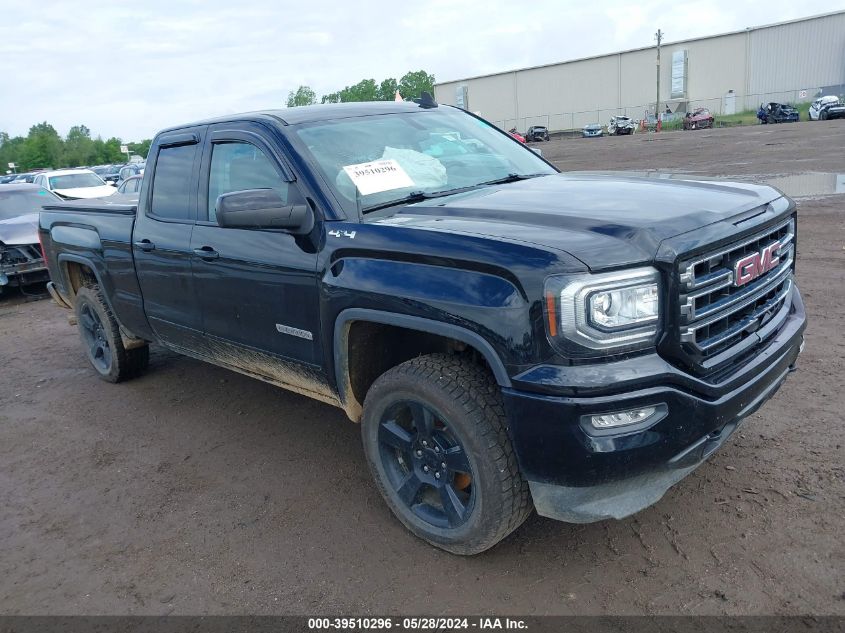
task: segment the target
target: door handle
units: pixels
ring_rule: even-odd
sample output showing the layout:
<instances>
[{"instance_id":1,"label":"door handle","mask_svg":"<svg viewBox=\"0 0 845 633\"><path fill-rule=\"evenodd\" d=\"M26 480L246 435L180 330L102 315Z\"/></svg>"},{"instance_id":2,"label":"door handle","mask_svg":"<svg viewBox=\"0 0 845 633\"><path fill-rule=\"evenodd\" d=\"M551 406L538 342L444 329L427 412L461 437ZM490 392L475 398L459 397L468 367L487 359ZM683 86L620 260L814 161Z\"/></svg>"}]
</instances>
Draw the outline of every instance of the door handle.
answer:
<instances>
[{"instance_id":1,"label":"door handle","mask_svg":"<svg viewBox=\"0 0 845 633\"><path fill-rule=\"evenodd\" d=\"M219 258L219 253L210 246L204 246L200 248L193 249L194 254L200 258L206 260L211 260Z\"/></svg>"},{"instance_id":2,"label":"door handle","mask_svg":"<svg viewBox=\"0 0 845 633\"><path fill-rule=\"evenodd\" d=\"M151 241L147 239L142 240L134 242L134 246L145 252L149 252L155 250L155 244L151 242Z\"/></svg>"}]
</instances>

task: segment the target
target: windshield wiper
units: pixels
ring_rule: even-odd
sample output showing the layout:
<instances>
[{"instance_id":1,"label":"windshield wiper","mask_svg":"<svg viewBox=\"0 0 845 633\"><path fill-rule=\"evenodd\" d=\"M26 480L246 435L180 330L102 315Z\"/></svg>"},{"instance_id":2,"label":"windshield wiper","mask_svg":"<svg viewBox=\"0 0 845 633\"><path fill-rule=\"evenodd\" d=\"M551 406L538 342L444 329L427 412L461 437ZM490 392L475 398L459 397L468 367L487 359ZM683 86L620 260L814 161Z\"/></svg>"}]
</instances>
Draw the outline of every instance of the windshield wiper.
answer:
<instances>
[{"instance_id":1,"label":"windshield wiper","mask_svg":"<svg viewBox=\"0 0 845 633\"><path fill-rule=\"evenodd\" d=\"M470 190L478 186L478 184L473 186L456 188L447 190L430 192L418 191L412 192L405 197L386 202L364 207L361 212L366 213L403 204L411 204L430 199L452 195Z\"/></svg>"},{"instance_id":2,"label":"windshield wiper","mask_svg":"<svg viewBox=\"0 0 845 633\"><path fill-rule=\"evenodd\" d=\"M511 173L506 177L473 185L451 189L431 192L417 191L409 193L407 196L397 199L369 206L363 207L362 213L366 213L404 204L411 204L421 202L429 199L442 197L470 191L484 186L509 183L541 176L550 175L545 173L523 174Z\"/></svg>"},{"instance_id":3,"label":"windshield wiper","mask_svg":"<svg viewBox=\"0 0 845 633\"><path fill-rule=\"evenodd\" d=\"M522 174L514 173L510 173L505 177L498 179L481 183L478 186L502 184L510 183L542 176L551 175L547 173Z\"/></svg>"}]
</instances>

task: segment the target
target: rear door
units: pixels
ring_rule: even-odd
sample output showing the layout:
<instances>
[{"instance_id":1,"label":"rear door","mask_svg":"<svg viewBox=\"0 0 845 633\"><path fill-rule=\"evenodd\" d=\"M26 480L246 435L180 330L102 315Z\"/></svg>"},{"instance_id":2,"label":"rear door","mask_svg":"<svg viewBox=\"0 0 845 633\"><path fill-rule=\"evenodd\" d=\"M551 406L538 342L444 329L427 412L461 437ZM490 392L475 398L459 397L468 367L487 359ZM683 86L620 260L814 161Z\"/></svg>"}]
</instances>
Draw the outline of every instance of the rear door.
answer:
<instances>
[{"instance_id":1,"label":"rear door","mask_svg":"<svg viewBox=\"0 0 845 633\"><path fill-rule=\"evenodd\" d=\"M307 242L282 230L220 228L215 219L217 197L223 193L249 189L272 188L289 204L305 203L305 197L295 181L282 151L264 127L257 123L239 122L211 125L205 146L199 185L199 216L191 238L194 280L203 315L203 329L215 360L308 392L321 390L309 376L322 383L321 355L318 342L319 316L316 269L317 255Z\"/></svg>"},{"instance_id":2,"label":"rear door","mask_svg":"<svg viewBox=\"0 0 845 633\"><path fill-rule=\"evenodd\" d=\"M160 138L155 156L151 156L150 179L142 188L138 214L133 235L133 251L136 270L144 304L144 310L151 328L163 342L186 351L202 351L202 314L196 299L192 269L191 236L196 219L198 174L206 126L166 134Z\"/></svg>"}]
</instances>

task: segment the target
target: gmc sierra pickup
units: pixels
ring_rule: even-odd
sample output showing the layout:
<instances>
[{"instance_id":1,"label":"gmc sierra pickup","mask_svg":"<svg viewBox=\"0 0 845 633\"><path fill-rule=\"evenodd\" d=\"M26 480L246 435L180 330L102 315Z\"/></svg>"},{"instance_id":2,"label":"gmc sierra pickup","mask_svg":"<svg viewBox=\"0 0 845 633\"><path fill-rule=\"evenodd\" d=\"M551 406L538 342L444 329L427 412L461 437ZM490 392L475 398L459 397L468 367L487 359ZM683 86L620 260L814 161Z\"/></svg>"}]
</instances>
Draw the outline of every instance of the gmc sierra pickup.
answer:
<instances>
[{"instance_id":1,"label":"gmc sierra pickup","mask_svg":"<svg viewBox=\"0 0 845 633\"><path fill-rule=\"evenodd\" d=\"M806 314L795 281L796 205L771 187L657 174L562 173L525 146L474 115L424 99L419 103L339 104L229 116L162 131L153 141L137 203L78 201L44 206L39 227L56 303L73 310L87 358L100 377L116 383L145 370L151 342L335 405L360 424L365 457L386 504L411 532L440 548L463 555L484 551L516 529L532 511L567 522L588 522L628 516L659 500L666 490L702 463L782 384L801 351Z\"/></svg>"}]
</instances>

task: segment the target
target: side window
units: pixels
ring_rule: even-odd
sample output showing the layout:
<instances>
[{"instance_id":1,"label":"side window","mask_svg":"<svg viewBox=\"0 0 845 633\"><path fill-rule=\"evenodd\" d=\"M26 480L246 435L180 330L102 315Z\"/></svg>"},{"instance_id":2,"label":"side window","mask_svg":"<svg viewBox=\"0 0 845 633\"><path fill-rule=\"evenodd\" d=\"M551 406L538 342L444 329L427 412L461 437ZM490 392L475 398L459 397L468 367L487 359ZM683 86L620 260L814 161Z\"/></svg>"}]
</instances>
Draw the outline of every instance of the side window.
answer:
<instances>
[{"instance_id":1,"label":"side window","mask_svg":"<svg viewBox=\"0 0 845 633\"><path fill-rule=\"evenodd\" d=\"M216 218L216 200L222 194L242 190L270 188L276 190L287 205L289 195L295 195L295 189L278 174L272 163L260 149L253 145L243 142L227 142L213 144L209 179L208 200L208 219L214 222Z\"/></svg>"},{"instance_id":2,"label":"side window","mask_svg":"<svg viewBox=\"0 0 845 633\"><path fill-rule=\"evenodd\" d=\"M192 219L190 184L192 180L194 160L198 145L194 144L160 148L157 161L153 177L152 190L151 213L162 218L188 220Z\"/></svg>"},{"instance_id":3,"label":"side window","mask_svg":"<svg viewBox=\"0 0 845 633\"><path fill-rule=\"evenodd\" d=\"M139 191L140 190L141 180L140 178L136 178L131 181L130 187L131 193L135 193Z\"/></svg>"}]
</instances>

